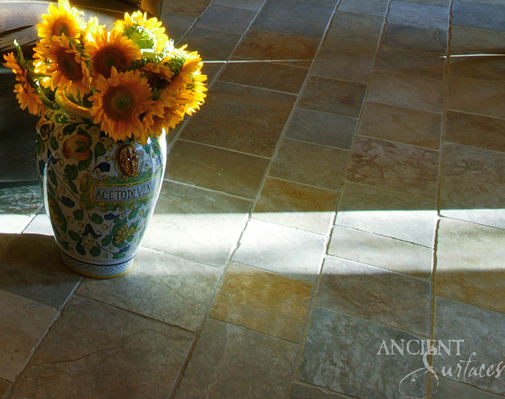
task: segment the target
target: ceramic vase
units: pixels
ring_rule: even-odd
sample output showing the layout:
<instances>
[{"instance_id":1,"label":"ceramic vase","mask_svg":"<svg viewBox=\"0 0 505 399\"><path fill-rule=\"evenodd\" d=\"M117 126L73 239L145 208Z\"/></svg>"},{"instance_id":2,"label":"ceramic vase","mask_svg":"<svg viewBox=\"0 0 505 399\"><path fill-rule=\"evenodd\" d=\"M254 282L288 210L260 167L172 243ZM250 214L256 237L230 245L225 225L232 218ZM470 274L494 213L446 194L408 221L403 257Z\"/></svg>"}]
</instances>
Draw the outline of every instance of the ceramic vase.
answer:
<instances>
[{"instance_id":1,"label":"ceramic vase","mask_svg":"<svg viewBox=\"0 0 505 399\"><path fill-rule=\"evenodd\" d=\"M143 145L133 141L115 142L101 131L99 126L93 123L87 109L60 98L59 109L48 109L37 124L37 157L39 174L46 212L50 218L56 242L60 249L63 261L71 269L85 276L99 278L111 278L125 273L132 265L155 207L162 184L166 162L166 142L164 133Z\"/></svg>"}]
</instances>

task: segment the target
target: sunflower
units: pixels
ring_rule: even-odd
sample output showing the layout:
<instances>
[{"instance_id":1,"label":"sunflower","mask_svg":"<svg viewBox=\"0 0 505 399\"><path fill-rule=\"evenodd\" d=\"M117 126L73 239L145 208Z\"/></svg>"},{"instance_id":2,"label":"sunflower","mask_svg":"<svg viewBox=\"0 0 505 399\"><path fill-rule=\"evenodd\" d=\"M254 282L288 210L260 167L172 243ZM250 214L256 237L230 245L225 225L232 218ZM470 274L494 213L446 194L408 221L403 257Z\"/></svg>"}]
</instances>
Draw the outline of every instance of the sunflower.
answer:
<instances>
[{"instance_id":1,"label":"sunflower","mask_svg":"<svg viewBox=\"0 0 505 399\"><path fill-rule=\"evenodd\" d=\"M115 141L121 141L127 138L139 138L145 136L145 130L149 128L149 119L146 123L141 116L145 113L152 110L154 103L150 98L152 94L148 84L147 79L140 77L140 71L130 71L123 73L117 71L115 67L112 67L111 76L108 80L102 76L98 76L95 87L96 93L91 96L90 100L93 104L90 110L90 114L94 117L94 123L101 125L101 129Z\"/></svg>"},{"instance_id":2,"label":"sunflower","mask_svg":"<svg viewBox=\"0 0 505 399\"><path fill-rule=\"evenodd\" d=\"M75 43L71 42L63 33L60 37L55 37L44 45L38 43L34 50L35 54L34 57L38 59L35 63L35 72L40 73L50 78L42 82L45 87L50 87L53 91L57 88L62 89L66 94L74 96L76 98L90 91L89 82L90 74L85 62L87 57L77 49Z\"/></svg>"},{"instance_id":3,"label":"sunflower","mask_svg":"<svg viewBox=\"0 0 505 399\"><path fill-rule=\"evenodd\" d=\"M147 14L137 11L131 14L125 13L124 20L117 20L115 23L114 29L125 34L132 39L135 44L144 49L149 48L159 52L163 51L169 40L168 36L164 33L166 29L162 27L162 23L155 18L151 18L147 19Z\"/></svg>"},{"instance_id":4,"label":"sunflower","mask_svg":"<svg viewBox=\"0 0 505 399\"><path fill-rule=\"evenodd\" d=\"M164 90L163 90L160 96L160 100L156 102L162 105L163 109L162 114L153 116L153 124L151 128L154 133L160 135L163 128L167 130L175 127L179 122L183 120L185 113L185 99L180 97L180 92L176 87L171 86Z\"/></svg>"},{"instance_id":5,"label":"sunflower","mask_svg":"<svg viewBox=\"0 0 505 399\"><path fill-rule=\"evenodd\" d=\"M131 61L141 60L142 56L140 49L134 45L132 41L120 32L113 30L110 34L104 29L98 29L91 33L92 40L87 43L87 49L91 57L93 68L93 75L95 78L99 75L103 75L106 79L111 76L111 70L114 66L119 71L131 65Z\"/></svg>"},{"instance_id":6,"label":"sunflower","mask_svg":"<svg viewBox=\"0 0 505 399\"><path fill-rule=\"evenodd\" d=\"M73 38L79 38L82 32L81 28L84 24L82 17L83 12L79 12L76 8L70 8L68 0L58 0L58 7L51 3L48 8L49 14L43 14L42 16L43 22L37 24L38 30L38 36L44 40L48 40L55 36L61 36L63 33L66 37Z\"/></svg>"},{"instance_id":7,"label":"sunflower","mask_svg":"<svg viewBox=\"0 0 505 399\"><path fill-rule=\"evenodd\" d=\"M31 84L27 76L27 72L19 65L13 52L3 56L6 62L3 65L12 70L16 76L17 83L14 88L14 93L16 93L16 98L23 110L27 108L29 113L40 116L45 111L45 107L40 99L36 94L36 90Z\"/></svg>"},{"instance_id":8,"label":"sunflower","mask_svg":"<svg viewBox=\"0 0 505 399\"><path fill-rule=\"evenodd\" d=\"M153 88L162 89L166 87L169 83L174 74L170 68L162 63L148 63L141 68L141 73L148 79L149 85Z\"/></svg>"},{"instance_id":9,"label":"sunflower","mask_svg":"<svg viewBox=\"0 0 505 399\"><path fill-rule=\"evenodd\" d=\"M195 74L200 74L201 69L203 64L198 52L193 52L189 53L184 50L185 46L181 48L176 50L171 56L173 60L182 60L182 66L178 74L173 80L173 84L177 86L180 90L185 90L187 86L192 84L193 80L191 76Z\"/></svg>"}]
</instances>

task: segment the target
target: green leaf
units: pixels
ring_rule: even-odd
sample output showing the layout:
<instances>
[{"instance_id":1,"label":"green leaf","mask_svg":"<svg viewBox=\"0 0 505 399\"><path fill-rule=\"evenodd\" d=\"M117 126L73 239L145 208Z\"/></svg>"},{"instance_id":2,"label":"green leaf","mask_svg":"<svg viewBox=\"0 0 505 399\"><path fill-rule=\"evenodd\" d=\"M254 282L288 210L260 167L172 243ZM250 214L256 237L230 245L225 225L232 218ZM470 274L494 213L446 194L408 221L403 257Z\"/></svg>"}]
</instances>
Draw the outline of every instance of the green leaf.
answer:
<instances>
[{"instance_id":1,"label":"green leaf","mask_svg":"<svg viewBox=\"0 0 505 399\"><path fill-rule=\"evenodd\" d=\"M72 134L76 129L78 125L77 123L71 123L73 124L69 124L65 125L63 129L63 133L65 136L68 135ZM66 116L65 118L65 122L61 122L64 123L66 122Z\"/></svg>"},{"instance_id":2,"label":"green leaf","mask_svg":"<svg viewBox=\"0 0 505 399\"><path fill-rule=\"evenodd\" d=\"M135 208L135 209L131 211L128 217L129 220L134 219L137 215L139 210L137 209L139 208Z\"/></svg>"},{"instance_id":3,"label":"green leaf","mask_svg":"<svg viewBox=\"0 0 505 399\"><path fill-rule=\"evenodd\" d=\"M103 144L104 143L98 142L95 147L95 160L99 157L104 155L106 154L106 150Z\"/></svg>"},{"instance_id":4,"label":"green leaf","mask_svg":"<svg viewBox=\"0 0 505 399\"><path fill-rule=\"evenodd\" d=\"M67 117L63 114L56 114L55 118L56 120L59 124L65 124L67 121Z\"/></svg>"},{"instance_id":5,"label":"green leaf","mask_svg":"<svg viewBox=\"0 0 505 399\"><path fill-rule=\"evenodd\" d=\"M84 217L84 212L80 209L78 209L73 212L74 219L78 221L82 221Z\"/></svg>"},{"instance_id":6,"label":"green leaf","mask_svg":"<svg viewBox=\"0 0 505 399\"><path fill-rule=\"evenodd\" d=\"M60 244L66 249L68 250L69 248L69 244L68 242L63 240L59 240Z\"/></svg>"},{"instance_id":7,"label":"green leaf","mask_svg":"<svg viewBox=\"0 0 505 399\"><path fill-rule=\"evenodd\" d=\"M72 240L77 241L81 241L82 238L81 237L78 233L72 230L69 230L68 233Z\"/></svg>"},{"instance_id":8,"label":"green leaf","mask_svg":"<svg viewBox=\"0 0 505 399\"><path fill-rule=\"evenodd\" d=\"M104 237L101 242L102 246L106 246L110 245L112 239L112 235L107 235L109 236Z\"/></svg>"},{"instance_id":9,"label":"green leaf","mask_svg":"<svg viewBox=\"0 0 505 399\"><path fill-rule=\"evenodd\" d=\"M99 215L95 213L94 212L91 216L91 220L96 224L100 224L103 223L103 218Z\"/></svg>"},{"instance_id":10,"label":"green leaf","mask_svg":"<svg viewBox=\"0 0 505 399\"><path fill-rule=\"evenodd\" d=\"M51 169L47 169L47 175L48 175L50 179L52 184L56 186L57 186L57 180L55 172Z\"/></svg>"},{"instance_id":11,"label":"green leaf","mask_svg":"<svg viewBox=\"0 0 505 399\"><path fill-rule=\"evenodd\" d=\"M77 194L78 194L77 188L73 181L71 180L69 180L68 183L68 185L73 192Z\"/></svg>"},{"instance_id":12,"label":"green leaf","mask_svg":"<svg viewBox=\"0 0 505 399\"><path fill-rule=\"evenodd\" d=\"M79 162L78 166L78 170L81 171L85 170L91 163L92 157L90 151L90 156L85 160Z\"/></svg>"},{"instance_id":13,"label":"green leaf","mask_svg":"<svg viewBox=\"0 0 505 399\"><path fill-rule=\"evenodd\" d=\"M113 259L120 259L125 257L127 255L124 253L116 253L118 254L114 254Z\"/></svg>"},{"instance_id":14,"label":"green leaf","mask_svg":"<svg viewBox=\"0 0 505 399\"><path fill-rule=\"evenodd\" d=\"M91 251L89 251L92 256L95 257L99 256L101 254L101 250L100 247L97 246L93 246L90 250Z\"/></svg>"},{"instance_id":15,"label":"green leaf","mask_svg":"<svg viewBox=\"0 0 505 399\"><path fill-rule=\"evenodd\" d=\"M126 220L121 220L119 223L115 224L114 229L113 227L112 233L115 237L116 236L120 229L126 224Z\"/></svg>"},{"instance_id":16,"label":"green leaf","mask_svg":"<svg viewBox=\"0 0 505 399\"><path fill-rule=\"evenodd\" d=\"M76 165L67 165L65 168L64 173L66 177L70 180L73 180L77 178L78 174L79 173Z\"/></svg>"}]
</instances>

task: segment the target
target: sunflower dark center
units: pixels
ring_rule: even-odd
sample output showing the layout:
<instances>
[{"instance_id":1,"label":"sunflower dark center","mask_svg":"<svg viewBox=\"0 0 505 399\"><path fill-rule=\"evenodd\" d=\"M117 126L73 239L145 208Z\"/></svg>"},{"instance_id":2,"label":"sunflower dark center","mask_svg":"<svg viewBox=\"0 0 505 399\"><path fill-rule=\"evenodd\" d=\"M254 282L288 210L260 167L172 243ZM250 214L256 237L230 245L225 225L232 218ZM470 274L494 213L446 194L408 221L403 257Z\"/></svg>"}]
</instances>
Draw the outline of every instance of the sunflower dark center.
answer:
<instances>
[{"instance_id":1,"label":"sunflower dark center","mask_svg":"<svg viewBox=\"0 0 505 399\"><path fill-rule=\"evenodd\" d=\"M96 72L102 75L106 78L110 78L112 66L114 67L119 71L122 65L127 65L128 60L124 53L118 48L111 46L106 46L99 50L95 56L93 60L93 66Z\"/></svg>"},{"instance_id":2,"label":"sunflower dark center","mask_svg":"<svg viewBox=\"0 0 505 399\"><path fill-rule=\"evenodd\" d=\"M73 81L78 81L82 80L83 76L81 65L75 60L75 56L71 53L67 53L63 47L57 52L57 63L60 70L66 79Z\"/></svg>"},{"instance_id":3,"label":"sunflower dark center","mask_svg":"<svg viewBox=\"0 0 505 399\"><path fill-rule=\"evenodd\" d=\"M124 121L130 119L134 113L138 103L135 91L129 85L121 84L114 87L110 87L105 94L103 98L103 105L106 115L111 119L115 121Z\"/></svg>"}]
</instances>

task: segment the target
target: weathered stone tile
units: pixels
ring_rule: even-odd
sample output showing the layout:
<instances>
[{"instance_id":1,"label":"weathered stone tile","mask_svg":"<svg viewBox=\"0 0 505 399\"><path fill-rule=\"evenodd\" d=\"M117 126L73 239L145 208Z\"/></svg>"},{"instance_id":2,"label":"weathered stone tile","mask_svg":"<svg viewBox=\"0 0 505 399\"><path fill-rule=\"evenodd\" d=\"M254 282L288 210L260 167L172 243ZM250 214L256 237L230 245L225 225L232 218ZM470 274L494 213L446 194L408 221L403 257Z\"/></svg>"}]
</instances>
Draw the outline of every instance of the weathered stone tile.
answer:
<instances>
[{"instance_id":1,"label":"weathered stone tile","mask_svg":"<svg viewBox=\"0 0 505 399\"><path fill-rule=\"evenodd\" d=\"M288 392L287 399L308 399L306 398L315 399L345 399L345 397L337 394L326 392L319 388L298 383L293 383L290 387Z\"/></svg>"},{"instance_id":2,"label":"weathered stone tile","mask_svg":"<svg viewBox=\"0 0 505 399\"><path fill-rule=\"evenodd\" d=\"M351 155L351 159L346 178L350 181L402 192L409 194L431 199L435 198L437 189L438 159L438 151L424 149L403 144L400 144L358 136L355 141Z\"/></svg>"},{"instance_id":3,"label":"weathered stone tile","mask_svg":"<svg viewBox=\"0 0 505 399\"><path fill-rule=\"evenodd\" d=\"M503 42L505 39L505 32L502 31L474 28L452 25L451 30L451 54L461 54L476 53L480 54L484 53L495 53L499 54L503 53Z\"/></svg>"},{"instance_id":4,"label":"weathered stone tile","mask_svg":"<svg viewBox=\"0 0 505 399\"><path fill-rule=\"evenodd\" d=\"M449 27L449 11L448 7L445 7L399 1L396 0L391 2L387 18L388 23L398 24L428 28L426 27L437 28L443 30L447 30Z\"/></svg>"},{"instance_id":5,"label":"weathered stone tile","mask_svg":"<svg viewBox=\"0 0 505 399\"><path fill-rule=\"evenodd\" d=\"M100 397L105 398L120 397L125 399L144 397L166 399L193 339L193 333L99 303L76 297L65 310L62 317L56 322L29 362L13 388L12 399L31 397L44 398L54 397L63 398L75 397L77 391L79 397Z\"/></svg>"},{"instance_id":6,"label":"weathered stone tile","mask_svg":"<svg viewBox=\"0 0 505 399\"><path fill-rule=\"evenodd\" d=\"M367 97L367 101L382 103L430 112L441 113L444 105L443 86L439 80L431 79L415 76L399 74L387 71L375 71L372 75L369 87L369 92Z\"/></svg>"},{"instance_id":7,"label":"weathered stone tile","mask_svg":"<svg viewBox=\"0 0 505 399\"><path fill-rule=\"evenodd\" d=\"M226 32L241 35L245 32L256 14L257 12L235 8L225 7L213 4L209 7L208 7L198 20L194 27Z\"/></svg>"},{"instance_id":8,"label":"weathered stone tile","mask_svg":"<svg viewBox=\"0 0 505 399\"><path fill-rule=\"evenodd\" d=\"M27 227L23 230L23 234L33 234L50 236L54 236L54 233L49 216L43 211L36 215L30 222Z\"/></svg>"},{"instance_id":9,"label":"weathered stone tile","mask_svg":"<svg viewBox=\"0 0 505 399\"><path fill-rule=\"evenodd\" d=\"M243 326L249 329L294 342L298 342L302 331L312 293L314 287L308 283L238 264L231 264L228 268L218 295L209 312L209 317L231 323Z\"/></svg>"},{"instance_id":10,"label":"weathered stone tile","mask_svg":"<svg viewBox=\"0 0 505 399\"><path fill-rule=\"evenodd\" d=\"M498 152L455 144L445 144L443 154L441 196L441 215L495 227L505 228L505 154Z\"/></svg>"},{"instance_id":11,"label":"weathered stone tile","mask_svg":"<svg viewBox=\"0 0 505 399\"><path fill-rule=\"evenodd\" d=\"M348 51L343 51L339 49L323 48L319 54L314 64L311 74L317 76L367 84L371 72L374 56L372 55Z\"/></svg>"},{"instance_id":12,"label":"weathered stone tile","mask_svg":"<svg viewBox=\"0 0 505 399\"><path fill-rule=\"evenodd\" d=\"M224 192L252 199L256 194L268 165L268 159L246 154L239 153L195 143L184 141L177 141L172 149L168 158L166 173L165 177L174 180Z\"/></svg>"},{"instance_id":13,"label":"weathered stone tile","mask_svg":"<svg viewBox=\"0 0 505 399\"><path fill-rule=\"evenodd\" d=\"M493 30L499 30L504 31L505 13L505 8L502 3L501 5L459 1L455 1L452 10L452 24Z\"/></svg>"},{"instance_id":14,"label":"weathered stone tile","mask_svg":"<svg viewBox=\"0 0 505 399\"><path fill-rule=\"evenodd\" d=\"M388 1L386 0L341 0L338 7L339 11L358 13L373 15L382 16L386 13L387 9Z\"/></svg>"},{"instance_id":15,"label":"weathered stone tile","mask_svg":"<svg viewBox=\"0 0 505 399\"><path fill-rule=\"evenodd\" d=\"M236 8L244 9L254 11L258 11L264 3L264 0L214 0L213 4L218 5Z\"/></svg>"},{"instance_id":16,"label":"weathered stone tile","mask_svg":"<svg viewBox=\"0 0 505 399\"><path fill-rule=\"evenodd\" d=\"M437 207L435 200L416 197L400 192L394 192L374 187L357 184L350 182L346 182L340 203L335 224L341 226L356 229L421 245L432 248L434 244L434 238L436 226Z\"/></svg>"},{"instance_id":17,"label":"weathered stone tile","mask_svg":"<svg viewBox=\"0 0 505 399\"><path fill-rule=\"evenodd\" d=\"M241 35L228 32L211 30L211 29L193 27L183 39L183 43L188 45L188 47L194 51L198 51L202 59L206 61L213 61L217 60L222 61L226 61L229 57L240 40Z\"/></svg>"},{"instance_id":18,"label":"weathered stone tile","mask_svg":"<svg viewBox=\"0 0 505 399\"><path fill-rule=\"evenodd\" d=\"M168 11L163 10L160 19L162 21L165 32L169 38L173 39L175 44L179 46L182 45L181 40L194 24L197 18L189 16L178 14Z\"/></svg>"},{"instance_id":19,"label":"weathered stone tile","mask_svg":"<svg viewBox=\"0 0 505 399\"><path fill-rule=\"evenodd\" d=\"M277 179L273 178L267 178L259 198L255 206L253 216L254 218L295 228L325 235L327 232L332 219L338 195L337 192Z\"/></svg>"},{"instance_id":20,"label":"weathered stone tile","mask_svg":"<svg viewBox=\"0 0 505 399\"><path fill-rule=\"evenodd\" d=\"M219 77L220 80L228 82L292 93L296 94L300 91L308 71L306 68L295 67L267 62L246 62L232 63L228 64ZM245 112L237 113L243 118L246 114Z\"/></svg>"},{"instance_id":21,"label":"weathered stone tile","mask_svg":"<svg viewBox=\"0 0 505 399\"><path fill-rule=\"evenodd\" d=\"M163 12L166 12L191 16L194 17L199 17L205 10L212 1L213 0L188 0L183 3L173 2L163 2Z\"/></svg>"},{"instance_id":22,"label":"weathered stone tile","mask_svg":"<svg viewBox=\"0 0 505 399\"><path fill-rule=\"evenodd\" d=\"M483 56L465 57L450 57L450 75L467 78L484 80L497 81L505 84L505 57L498 57L490 55L481 55Z\"/></svg>"},{"instance_id":23,"label":"weathered stone tile","mask_svg":"<svg viewBox=\"0 0 505 399\"><path fill-rule=\"evenodd\" d=\"M0 233L0 262L5 251L7 251L12 240L19 236L17 235L19 234L8 234Z\"/></svg>"},{"instance_id":24,"label":"weathered stone tile","mask_svg":"<svg viewBox=\"0 0 505 399\"><path fill-rule=\"evenodd\" d=\"M351 147L357 124L357 120L353 118L299 108L296 108L286 131L286 136L293 139L346 149L350 149Z\"/></svg>"},{"instance_id":25,"label":"weathered stone tile","mask_svg":"<svg viewBox=\"0 0 505 399\"><path fill-rule=\"evenodd\" d=\"M339 258L327 257L323 265L321 282L317 292L316 305L322 307L329 308L341 313L348 314L428 337L428 319L430 304L430 283L424 281L392 272Z\"/></svg>"},{"instance_id":26,"label":"weathered stone tile","mask_svg":"<svg viewBox=\"0 0 505 399\"><path fill-rule=\"evenodd\" d=\"M353 51L357 53L370 55L372 56L375 54L380 36L380 34L376 34L364 32L359 32L359 34L354 30L343 29L338 27L339 28L330 28L326 36L322 45L323 49L337 49L343 51Z\"/></svg>"},{"instance_id":27,"label":"weathered stone tile","mask_svg":"<svg viewBox=\"0 0 505 399\"><path fill-rule=\"evenodd\" d=\"M316 307L313 312L303 352L299 374L299 380L351 396L369 399L383 398L424 397L425 374L415 376L406 383L405 378L408 374L416 370L424 370L421 356L396 353L387 357L388 351L380 348L384 340L388 346L391 339L396 342L418 340L414 335L350 316L337 313L331 310Z\"/></svg>"},{"instance_id":28,"label":"weathered stone tile","mask_svg":"<svg viewBox=\"0 0 505 399\"><path fill-rule=\"evenodd\" d=\"M383 268L398 272L420 277L429 277L432 270L432 263L433 253L432 249L422 246L357 230L347 228L339 226L335 226L328 250L328 254L353 261Z\"/></svg>"},{"instance_id":29,"label":"weathered stone tile","mask_svg":"<svg viewBox=\"0 0 505 399\"><path fill-rule=\"evenodd\" d=\"M98 300L139 314L193 331L202 323L211 300L217 286L221 273L221 269L200 264L148 249L141 249L135 259L134 266L128 273L115 279L102 280L86 279L79 289L79 295ZM170 298L166 302L159 298Z\"/></svg>"},{"instance_id":30,"label":"weathered stone tile","mask_svg":"<svg viewBox=\"0 0 505 399\"><path fill-rule=\"evenodd\" d=\"M423 4L439 6L444 6L448 7L450 5L450 1L452 0L404 0L402 1L409 2L418 3ZM493 0L489 0L491 1Z\"/></svg>"},{"instance_id":31,"label":"weathered stone tile","mask_svg":"<svg viewBox=\"0 0 505 399\"><path fill-rule=\"evenodd\" d=\"M297 60L293 65L309 67L320 43L320 39L292 34L276 32L264 31L251 28L246 33L234 52L232 57L253 60L272 60L276 61L289 60Z\"/></svg>"},{"instance_id":32,"label":"weathered stone tile","mask_svg":"<svg viewBox=\"0 0 505 399\"><path fill-rule=\"evenodd\" d=\"M345 12L341 11L340 6L332 20L331 27L340 29L353 30L364 33L379 34L381 33L384 20L382 16L369 15L361 13Z\"/></svg>"},{"instance_id":33,"label":"weathered stone tile","mask_svg":"<svg viewBox=\"0 0 505 399\"><path fill-rule=\"evenodd\" d=\"M314 283L318 275L324 249L324 236L266 222L251 218L242 236L240 245L233 257L232 261L271 271L293 278Z\"/></svg>"},{"instance_id":34,"label":"weathered stone tile","mask_svg":"<svg viewBox=\"0 0 505 399\"><path fill-rule=\"evenodd\" d=\"M8 381L0 380L0 397L1 397L6 393L10 386L10 383Z\"/></svg>"},{"instance_id":35,"label":"weathered stone tile","mask_svg":"<svg viewBox=\"0 0 505 399\"><path fill-rule=\"evenodd\" d=\"M30 223L33 218L33 215L26 215L4 214L0 214L0 234L20 234L26 227Z\"/></svg>"},{"instance_id":36,"label":"weathered stone tile","mask_svg":"<svg viewBox=\"0 0 505 399\"><path fill-rule=\"evenodd\" d=\"M438 233L437 262L435 281L435 295L467 303L489 309L505 313L505 250L503 244L505 237L505 231L489 227L450 219L442 218Z\"/></svg>"},{"instance_id":37,"label":"weathered stone tile","mask_svg":"<svg viewBox=\"0 0 505 399\"><path fill-rule=\"evenodd\" d=\"M311 77L301 96L298 105L303 108L336 114L344 116L357 118L359 116L364 97L366 90L366 85L362 84L318 77Z\"/></svg>"},{"instance_id":38,"label":"weathered stone tile","mask_svg":"<svg viewBox=\"0 0 505 399\"><path fill-rule=\"evenodd\" d=\"M0 290L0 320L2 320L0 328L0 357L2 360L0 363L0 378L12 382L21 370L35 347L39 342L57 315L57 311L47 306L23 297ZM8 387L7 382L0 381L0 398Z\"/></svg>"},{"instance_id":39,"label":"weathered stone tile","mask_svg":"<svg viewBox=\"0 0 505 399\"><path fill-rule=\"evenodd\" d=\"M390 105L370 102L366 102L364 108L358 131L358 135L393 141L411 145L433 149L439 149L440 145L442 118L440 114L406 108Z\"/></svg>"},{"instance_id":40,"label":"weathered stone tile","mask_svg":"<svg viewBox=\"0 0 505 399\"><path fill-rule=\"evenodd\" d=\"M461 144L488 149L505 152L505 137L503 134L505 127L505 120L470 114L448 111L447 114L447 121L445 137L445 141Z\"/></svg>"},{"instance_id":41,"label":"weathered stone tile","mask_svg":"<svg viewBox=\"0 0 505 399\"><path fill-rule=\"evenodd\" d=\"M458 383L444 378L438 375L436 380L432 375L430 376L431 382L430 386L431 398L436 399L448 398L453 397L461 399L473 399L477 398L482 399L500 399L504 397L500 395L500 396L477 389L470 385L463 383Z\"/></svg>"},{"instance_id":42,"label":"weathered stone tile","mask_svg":"<svg viewBox=\"0 0 505 399\"><path fill-rule=\"evenodd\" d=\"M183 185L176 183L165 181L163 185L154 216L152 218L143 239L142 246L172 254L196 262L219 267L224 266L245 225L252 203L249 201L226 195Z\"/></svg>"},{"instance_id":43,"label":"weathered stone tile","mask_svg":"<svg viewBox=\"0 0 505 399\"><path fill-rule=\"evenodd\" d=\"M456 77L450 77L447 94L448 102L448 109L465 112L500 118L505 118L505 109L501 106L505 101L505 84L497 82L478 80ZM477 97L480 101L474 101Z\"/></svg>"},{"instance_id":44,"label":"weathered stone tile","mask_svg":"<svg viewBox=\"0 0 505 399\"><path fill-rule=\"evenodd\" d=\"M288 139L285 139L270 171L270 176L305 184L309 184L315 186L332 190L338 190L344 177L349 152L338 148L322 146L315 144Z\"/></svg>"},{"instance_id":45,"label":"weathered stone tile","mask_svg":"<svg viewBox=\"0 0 505 399\"><path fill-rule=\"evenodd\" d=\"M433 367L436 373L454 381L464 382L480 389L503 395L505 391L505 380L497 377L498 369L503 369L503 359L502 354L504 350L505 334L505 315L469 305L437 297L436 303L435 326L435 336L437 340L441 340L446 343L450 340L461 340L457 353L450 351L450 355L443 350L433 357ZM459 371L457 365L463 366Z\"/></svg>"},{"instance_id":46,"label":"weathered stone tile","mask_svg":"<svg viewBox=\"0 0 505 399\"><path fill-rule=\"evenodd\" d=\"M261 156L270 157L273 153L279 137L292 109L296 96L257 88L249 87L223 82L215 82L204 106L196 115L192 116L184 128L180 138ZM286 68L292 67L282 66Z\"/></svg>"},{"instance_id":47,"label":"weathered stone tile","mask_svg":"<svg viewBox=\"0 0 505 399\"><path fill-rule=\"evenodd\" d=\"M4 215L30 215L34 214L43 207L43 201L40 185L26 185L24 186L0 187L0 218L3 219Z\"/></svg>"},{"instance_id":48,"label":"weathered stone tile","mask_svg":"<svg viewBox=\"0 0 505 399\"><path fill-rule=\"evenodd\" d=\"M384 36L382 43L383 46L396 47L412 50L432 52L443 55L446 52L448 43L448 34L447 30L443 30L436 28L428 28L390 23L386 25Z\"/></svg>"},{"instance_id":49,"label":"weathered stone tile","mask_svg":"<svg viewBox=\"0 0 505 399\"><path fill-rule=\"evenodd\" d=\"M443 78L445 59L439 55L434 53L417 51L411 51L399 48L388 47L382 46L379 52L374 69L381 70L405 74L434 79L442 80Z\"/></svg>"},{"instance_id":50,"label":"weathered stone tile","mask_svg":"<svg viewBox=\"0 0 505 399\"><path fill-rule=\"evenodd\" d=\"M284 33L292 33L298 35L318 38L322 37L326 27L332 15L334 6L318 3L312 3L302 0L267 0L252 25L251 28Z\"/></svg>"},{"instance_id":51,"label":"weathered stone tile","mask_svg":"<svg viewBox=\"0 0 505 399\"><path fill-rule=\"evenodd\" d=\"M0 272L2 276L0 283L1 288L40 302L55 308L61 307L73 290L81 278L65 266L60 256L60 251L55 242L53 237L23 234L16 237L12 240L0 260Z\"/></svg>"},{"instance_id":52,"label":"weathered stone tile","mask_svg":"<svg viewBox=\"0 0 505 399\"><path fill-rule=\"evenodd\" d=\"M180 398L201 398L206 395L218 398L246 398L257 399L269 397L282 397L288 383L292 367L297 351L297 345L237 326L210 319L207 320L175 397Z\"/></svg>"}]
</instances>

